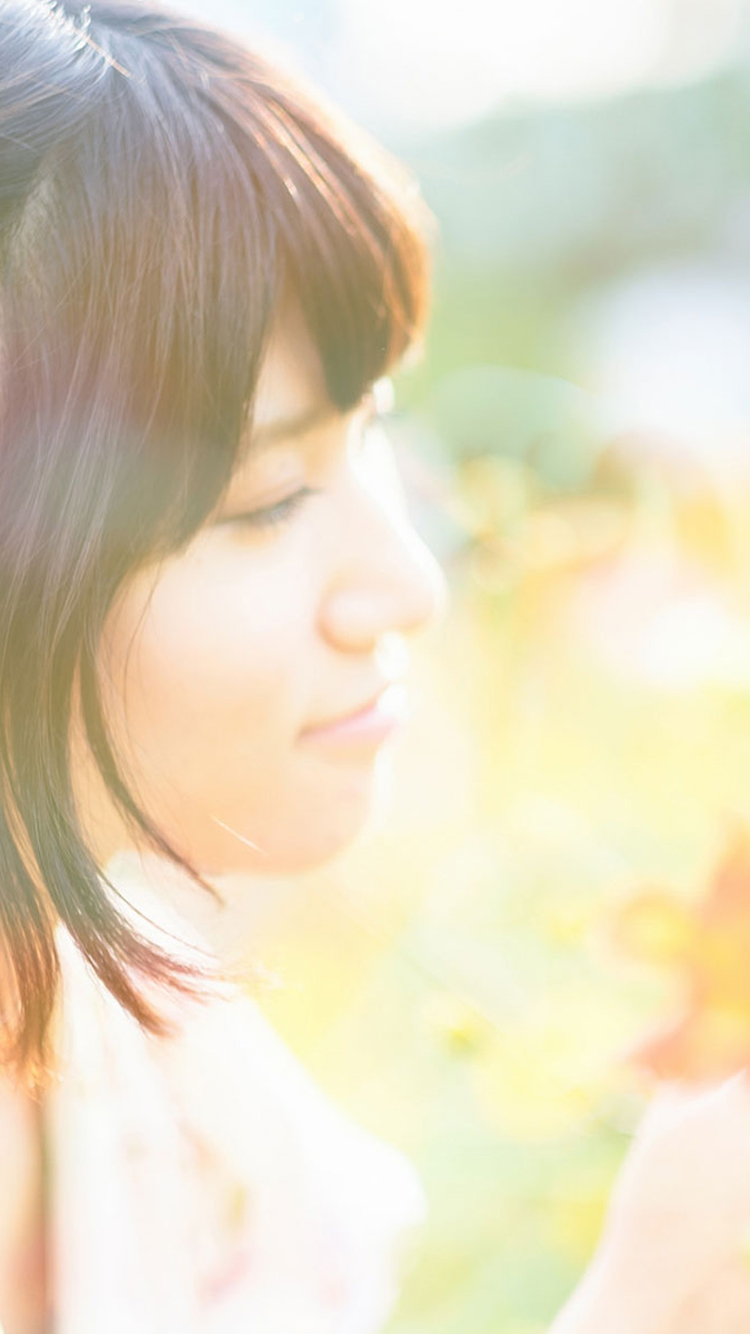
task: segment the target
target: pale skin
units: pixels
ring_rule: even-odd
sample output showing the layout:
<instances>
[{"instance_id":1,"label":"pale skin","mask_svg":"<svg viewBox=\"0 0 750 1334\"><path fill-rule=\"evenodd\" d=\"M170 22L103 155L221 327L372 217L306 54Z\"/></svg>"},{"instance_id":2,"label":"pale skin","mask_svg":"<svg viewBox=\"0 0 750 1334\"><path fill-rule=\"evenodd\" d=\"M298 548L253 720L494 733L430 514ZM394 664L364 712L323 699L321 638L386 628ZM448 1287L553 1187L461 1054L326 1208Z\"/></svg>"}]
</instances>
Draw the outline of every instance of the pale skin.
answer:
<instances>
[{"instance_id":1,"label":"pale skin","mask_svg":"<svg viewBox=\"0 0 750 1334\"><path fill-rule=\"evenodd\" d=\"M368 403L341 415L327 401L320 364L293 306L282 311L263 366L253 427L255 444L214 516L180 555L141 571L124 587L105 628L101 649L102 688L113 733L141 802L172 842L208 875L242 874L251 893L253 877L294 874L324 864L349 845L367 823L391 747L367 742L343 752L310 743L304 731L369 701L386 681L405 675L409 640L443 614L447 592L441 571L410 522L396 461L384 437L367 431ZM599 1250L577 1290L549 1331L553 1334L737 1334L750 1328L750 1272L739 1258L743 1233L750 1224L750 1082L742 1078L702 1096L669 1089L644 1120L618 1183ZM40 1123L38 1107L18 1090L0 1085L0 1312L5 1334L43 1334L48 1284L44 1270ZM97 775L76 723L72 737L76 794L84 831L100 865L135 844ZM241 523L237 516L279 504L305 487L314 488L274 527Z\"/></svg>"},{"instance_id":2,"label":"pale skin","mask_svg":"<svg viewBox=\"0 0 750 1334\"><path fill-rule=\"evenodd\" d=\"M282 315L264 361L253 424L254 447L217 511L184 552L136 575L111 613L101 644L105 707L142 803L176 847L207 873L292 873L324 863L348 845L369 816L382 757L371 745L335 755L301 737L304 729L350 711L370 700L390 680L406 673L409 639L441 614L446 596L443 573L411 524L393 455L383 436L369 430L370 402L342 415L329 404L317 355L292 306ZM100 864L132 841L80 745L79 802ZM239 516L284 502L307 487L314 490L277 526L260 528L242 522Z\"/></svg>"},{"instance_id":3,"label":"pale skin","mask_svg":"<svg viewBox=\"0 0 750 1334\"><path fill-rule=\"evenodd\" d=\"M595 1256L578 1288L548 1334L745 1334L750 1327L750 1078L744 1071L718 1085L696 1089L673 1084L663 1086L642 1121L613 1191L603 1235Z\"/></svg>"}]
</instances>

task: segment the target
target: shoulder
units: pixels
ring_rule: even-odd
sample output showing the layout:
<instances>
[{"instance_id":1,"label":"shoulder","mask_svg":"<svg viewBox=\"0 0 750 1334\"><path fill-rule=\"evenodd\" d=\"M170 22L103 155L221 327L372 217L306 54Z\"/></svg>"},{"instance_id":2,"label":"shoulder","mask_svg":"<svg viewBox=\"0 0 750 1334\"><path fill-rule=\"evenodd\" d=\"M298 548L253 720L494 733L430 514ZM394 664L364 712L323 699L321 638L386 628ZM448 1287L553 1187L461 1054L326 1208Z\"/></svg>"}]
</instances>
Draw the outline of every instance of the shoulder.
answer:
<instances>
[{"instance_id":1,"label":"shoulder","mask_svg":"<svg viewBox=\"0 0 750 1334\"><path fill-rule=\"evenodd\" d=\"M0 1073L0 1222L0 1308L11 1329L38 1328L38 1303L43 1303L43 1203L44 1193L41 1107L37 1099L7 1075Z\"/></svg>"}]
</instances>

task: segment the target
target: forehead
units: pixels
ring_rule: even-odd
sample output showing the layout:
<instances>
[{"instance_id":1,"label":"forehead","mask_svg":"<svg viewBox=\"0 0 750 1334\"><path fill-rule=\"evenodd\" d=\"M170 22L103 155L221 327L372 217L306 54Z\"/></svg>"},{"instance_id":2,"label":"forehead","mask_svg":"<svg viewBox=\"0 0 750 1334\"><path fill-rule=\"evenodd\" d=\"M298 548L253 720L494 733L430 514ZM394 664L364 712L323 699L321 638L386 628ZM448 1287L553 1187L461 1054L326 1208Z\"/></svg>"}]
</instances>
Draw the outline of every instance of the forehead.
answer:
<instances>
[{"instance_id":1,"label":"forehead","mask_svg":"<svg viewBox=\"0 0 750 1334\"><path fill-rule=\"evenodd\" d=\"M320 410L331 406L320 357L306 327L298 305L288 298L281 306L273 323L262 364L254 401L252 434L268 432L276 423L301 416L309 411Z\"/></svg>"}]
</instances>

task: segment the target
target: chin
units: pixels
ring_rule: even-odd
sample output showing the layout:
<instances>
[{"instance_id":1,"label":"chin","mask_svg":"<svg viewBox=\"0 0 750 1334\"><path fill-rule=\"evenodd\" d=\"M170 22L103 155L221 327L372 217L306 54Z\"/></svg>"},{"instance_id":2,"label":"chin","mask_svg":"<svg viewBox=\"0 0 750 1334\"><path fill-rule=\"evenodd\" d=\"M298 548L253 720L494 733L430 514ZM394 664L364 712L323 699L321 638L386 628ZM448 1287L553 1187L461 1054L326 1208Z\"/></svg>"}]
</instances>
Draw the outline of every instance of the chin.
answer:
<instances>
[{"instance_id":1,"label":"chin","mask_svg":"<svg viewBox=\"0 0 750 1334\"><path fill-rule=\"evenodd\" d=\"M303 828L290 821L287 826L259 834L255 830L254 847L244 840L243 827L251 823L240 814L223 822L224 826L211 831L210 842L200 848L192 847L190 853L207 874L252 874L285 875L300 874L320 868L333 861L347 850L370 824L374 803L369 799L354 809L349 803L321 813L320 820L314 821L308 811Z\"/></svg>"},{"instance_id":2,"label":"chin","mask_svg":"<svg viewBox=\"0 0 750 1334\"><path fill-rule=\"evenodd\" d=\"M314 871L333 862L355 842L363 826L334 838L319 838L301 845L296 842L280 843L264 850L264 854L250 849L244 850L241 846L236 849L202 850L199 855L192 853L196 863L206 877L230 875L256 875L281 876L301 874Z\"/></svg>"},{"instance_id":3,"label":"chin","mask_svg":"<svg viewBox=\"0 0 750 1334\"><path fill-rule=\"evenodd\" d=\"M316 870L337 859L370 827L375 816L381 815L389 800L391 768L382 754L382 762L371 766L368 771L350 772L344 782L305 784L297 791L276 804L272 814L259 815L236 803L232 806L228 803L216 814L207 819L204 812L190 830L182 829L178 845L207 876L238 874L294 875Z\"/></svg>"}]
</instances>

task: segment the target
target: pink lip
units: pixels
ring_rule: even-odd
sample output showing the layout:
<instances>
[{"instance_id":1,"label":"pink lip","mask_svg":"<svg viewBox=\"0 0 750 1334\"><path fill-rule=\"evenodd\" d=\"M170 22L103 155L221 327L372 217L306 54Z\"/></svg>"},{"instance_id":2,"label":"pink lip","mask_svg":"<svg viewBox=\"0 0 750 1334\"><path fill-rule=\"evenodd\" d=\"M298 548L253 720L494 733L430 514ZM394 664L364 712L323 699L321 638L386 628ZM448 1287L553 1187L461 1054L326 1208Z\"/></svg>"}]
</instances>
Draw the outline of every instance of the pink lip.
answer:
<instances>
[{"instance_id":1,"label":"pink lip","mask_svg":"<svg viewBox=\"0 0 750 1334\"><path fill-rule=\"evenodd\" d=\"M301 734L302 740L341 745L361 743L378 744L383 741L402 725L408 717L408 697L405 685L399 681L388 686L371 705L357 712L320 726L305 729Z\"/></svg>"}]
</instances>

